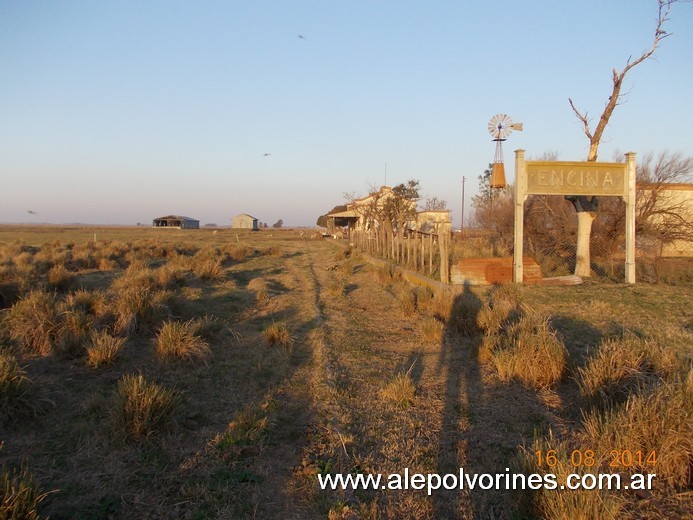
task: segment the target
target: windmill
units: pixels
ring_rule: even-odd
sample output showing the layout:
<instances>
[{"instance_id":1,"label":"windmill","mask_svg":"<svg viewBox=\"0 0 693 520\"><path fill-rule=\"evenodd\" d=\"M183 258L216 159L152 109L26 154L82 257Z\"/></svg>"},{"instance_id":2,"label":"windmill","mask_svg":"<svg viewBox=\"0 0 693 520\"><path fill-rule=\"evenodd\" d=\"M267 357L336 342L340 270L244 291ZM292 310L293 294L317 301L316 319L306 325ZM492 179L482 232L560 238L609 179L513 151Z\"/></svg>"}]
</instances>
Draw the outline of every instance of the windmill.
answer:
<instances>
[{"instance_id":1,"label":"windmill","mask_svg":"<svg viewBox=\"0 0 693 520\"><path fill-rule=\"evenodd\" d=\"M490 180L490 188L506 188L503 158L502 144L507 138L513 130L523 131L523 123L513 123L509 115L500 113L493 116L488 123L488 130L496 144Z\"/></svg>"}]
</instances>

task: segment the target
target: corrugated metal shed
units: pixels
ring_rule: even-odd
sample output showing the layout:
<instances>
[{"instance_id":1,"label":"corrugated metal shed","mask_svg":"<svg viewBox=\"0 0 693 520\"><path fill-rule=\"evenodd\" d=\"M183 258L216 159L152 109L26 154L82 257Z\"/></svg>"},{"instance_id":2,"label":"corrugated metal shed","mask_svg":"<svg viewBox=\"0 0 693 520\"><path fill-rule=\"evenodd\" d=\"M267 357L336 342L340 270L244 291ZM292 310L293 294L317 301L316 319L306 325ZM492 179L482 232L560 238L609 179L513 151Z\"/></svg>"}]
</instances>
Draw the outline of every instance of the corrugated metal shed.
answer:
<instances>
[{"instance_id":1,"label":"corrugated metal shed","mask_svg":"<svg viewBox=\"0 0 693 520\"><path fill-rule=\"evenodd\" d=\"M175 215L169 215L153 219L153 227L160 228L196 229L199 229L199 221L190 217Z\"/></svg>"}]
</instances>

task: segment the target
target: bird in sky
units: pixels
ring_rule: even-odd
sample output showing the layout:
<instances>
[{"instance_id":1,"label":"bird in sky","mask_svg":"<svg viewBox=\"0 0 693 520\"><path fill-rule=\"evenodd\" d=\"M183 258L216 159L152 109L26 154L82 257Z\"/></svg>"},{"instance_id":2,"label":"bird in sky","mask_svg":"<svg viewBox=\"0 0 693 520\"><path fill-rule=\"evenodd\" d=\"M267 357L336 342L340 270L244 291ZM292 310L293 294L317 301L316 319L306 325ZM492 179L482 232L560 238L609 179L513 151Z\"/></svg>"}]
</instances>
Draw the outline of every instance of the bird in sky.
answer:
<instances>
[{"instance_id":1,"label":"bird in sky","mask_svg":"<svg viewBox=\"0 0 693 520\"><path fill-rule=\"evenodd\" d=\"M35 211L31 210L27 210L27 213L34 215L38 215L37 214Z\"/></svg>"},{"instance_id":2,"label":"bird in sky","mask_svg":"<svg viewBox=\"0 0 693 520\"><path fill-rule=\"evenodd\" d=\"M299 33L298 38L301 39L305 40L307 38L304 35L300 34Z\"/></svg>"},{"instance_id":3,"label":"bird in sky","mask_svg":"<svg viewBox=\"0 0 693 520\"><path fill-rule=\"evenodd\" d=\"M264 153L264 157L267 157L271 155L271 153Z\"/></svg>"}]
</instances>

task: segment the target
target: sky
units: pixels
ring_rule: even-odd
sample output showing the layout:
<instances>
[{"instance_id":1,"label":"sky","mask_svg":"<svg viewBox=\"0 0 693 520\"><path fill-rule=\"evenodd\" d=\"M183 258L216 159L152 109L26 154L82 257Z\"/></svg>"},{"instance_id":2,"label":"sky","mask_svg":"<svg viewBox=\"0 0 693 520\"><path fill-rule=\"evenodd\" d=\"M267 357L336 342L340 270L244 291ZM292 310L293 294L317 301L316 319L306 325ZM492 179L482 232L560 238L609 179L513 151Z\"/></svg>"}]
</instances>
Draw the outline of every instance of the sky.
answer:
<instances>
[{"instance_id":1,"label":"sky","mask_svg":"<svg viewBox=\"0 0 693 520\"><path fill-rule=\"evenodd\" d=\"M508 180L513 181L514 149L524 149L529 159L554 151L560 160L586 160L588 141L569 104L568 97L596 123L611 91L611 71L651 47L657 15L657 0L396 1L382 0L70 1L0 0L0 222L150 224L153 218L170 214L187 215L208 224L229 225L234 214L247 213L270 225L281 218L286 226L314 226L318 216L345 202L345 194L366 195L370 187L419 179L423 195L446 200L456 228L462 214L462 181L465 177L465 220L471 214L471 198L478 190L478 177L493 159L494 144L486 126L493 115L503 112L524 125L523 132L513 132L503 146ZM601 142L599 160L612 161L617 153L670 151L693 155L689 122L693 121L693 3L676 3L664 28L668 34L653 58L632 69L625 82L623 103L617 107Z\"/></svg>"}]
</instances>

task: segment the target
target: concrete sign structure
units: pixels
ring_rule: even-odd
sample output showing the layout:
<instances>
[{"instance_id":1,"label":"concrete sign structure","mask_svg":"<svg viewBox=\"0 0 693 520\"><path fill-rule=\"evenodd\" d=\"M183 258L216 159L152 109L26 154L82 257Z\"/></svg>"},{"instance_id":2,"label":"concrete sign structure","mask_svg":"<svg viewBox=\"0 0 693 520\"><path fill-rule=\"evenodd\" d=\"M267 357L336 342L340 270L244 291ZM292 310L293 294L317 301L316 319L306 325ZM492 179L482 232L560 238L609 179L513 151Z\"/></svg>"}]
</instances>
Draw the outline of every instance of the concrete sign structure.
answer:
<instances>
[{"instance_id":1,"label":"concrete sign structure","mask_svg":"<svg viewBox=\"0 0 693 520\"><path fill-rule=\"evenodd\" d=\"M525 150L515 150L516 159L515 168L516 177L514 198L515 208L515 223L513 277L514 283L522 283L523 277L523 231L524 203L528 195L556 195L621 196L626 204L626 245L625 282L631 284L635 283L635 153L626 153L626 163L542 161L524 161Z\"/></svg>"}]
</instances>

